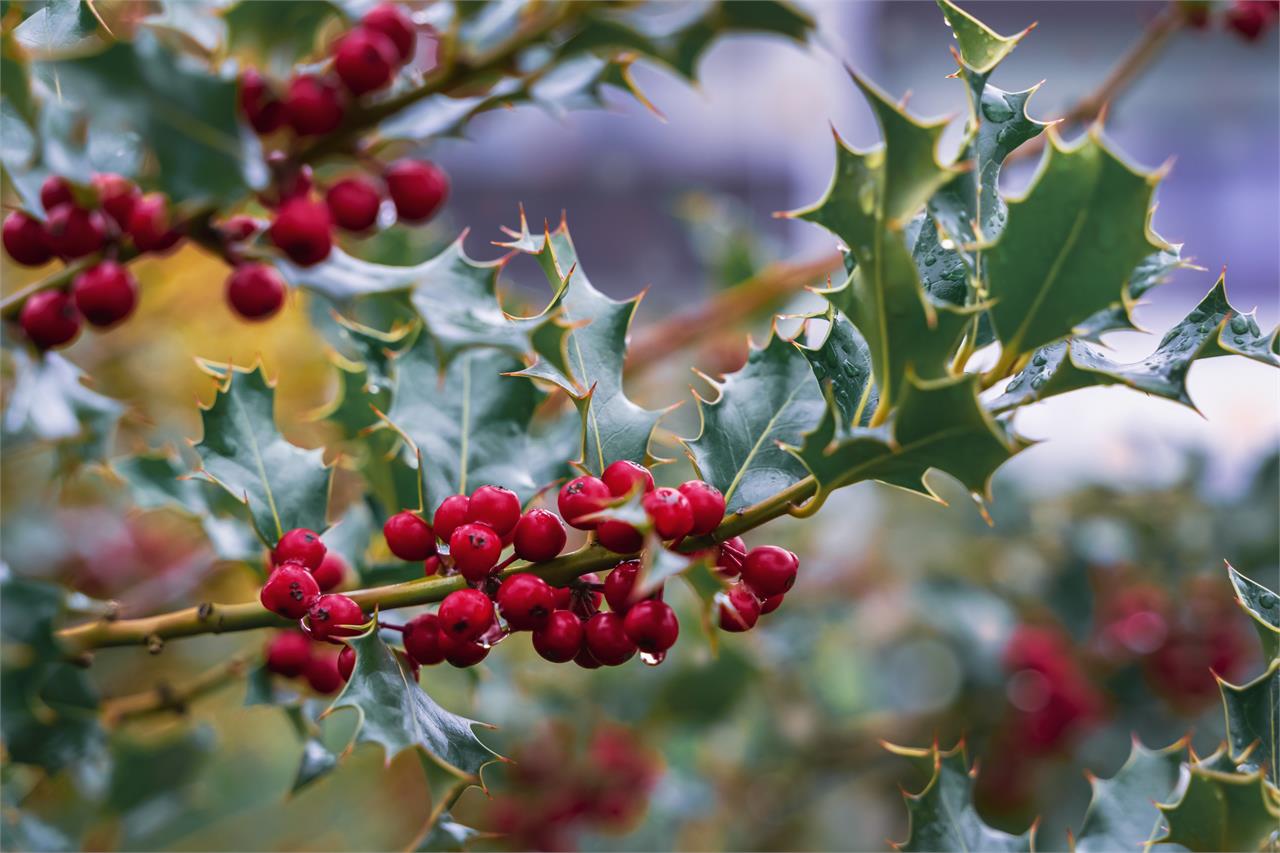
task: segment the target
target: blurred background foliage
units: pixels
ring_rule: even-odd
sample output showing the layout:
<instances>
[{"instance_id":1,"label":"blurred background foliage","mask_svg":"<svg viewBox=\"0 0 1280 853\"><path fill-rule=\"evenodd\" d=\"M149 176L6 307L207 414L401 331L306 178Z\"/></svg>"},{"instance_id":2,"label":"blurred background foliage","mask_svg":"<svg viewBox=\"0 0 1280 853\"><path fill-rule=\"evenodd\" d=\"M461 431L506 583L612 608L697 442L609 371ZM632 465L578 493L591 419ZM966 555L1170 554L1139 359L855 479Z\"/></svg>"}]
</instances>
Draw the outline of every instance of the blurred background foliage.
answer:
<instances>
[{"instance_id":1,"label":"blurred background foliage","mask_svg":"<svg viewBox=\"0 0 1280 853\"><path fill-rule=\"evenodd\" d=\"M473 672L434 667L421 676L443 707L499 725L483 739L516 762L486 769L489 794L469 789L452 809L462 824L509 835L469 840L470 847L621 849L879 849L906 834L897 786L917 784L908 767L879 744L965 741L980 763L979 806L993 824L1017 831L1041 814L1040 847L1063 850L1089 799L1083 768L1109 776L1127 755L1130 735L1161 747L1190 731L1195 749L1208 754L1224 734L1213 671L1236 681L1254 676L1263 662L1246 617L1233 605L1221 560L1274 588L1278 567L1277 379L1246 364L1231 382L1211 363L1191 386L1208 420L1150 399L1113 409L1106 389L1044 406L1032 434L1054 435L1053 407L1076 406L1084 439L1024 454L996 478L990 526L955 483L935 483L949 507L868 483L838 495L812 520L771 524L767 536L803 554L802 581L762 631L722 639L718 651L689 629L663 666L581 671L542 662L519 637ZM427 258L469 224L476 257L524 199L535 222L566 206L594 278L614 296L653 286L632 337L654 354L632 364L632 395L645 406L674 403L690 363L711 372L737 367L746 351L742 335L695 327L687 351L662 350L669 316L794 254L800 229L768 223L767 213L811 194L830 154L779 167L795 138L826 153L829 140L809 127L820 113L860 125L809 88L855 101L847 85L830 85L796 47L740 37L711 53L700 93L655 81L670 123L640 126L630 110L552 120L530 109L484 117L468 142L450 141L434 152L454 175L459 202L427 232L392 229L350 250L368 259L402 264ZM77 445L108 440L115 456L188 443L215 388L193 357L246 365L259 357L277 380L277 421L292 442L315 447L328 438L310 416L333 398L338 384L322 329L326 309L297 294L272 322L247 326L222 305L223 264L190 247L171 257L136 264L142 297L136 320L106 335L84 335L68 355L118 407L72 392L73 404L101 408L102 432L32 443L33 413L14 406L13 363L4 362L4 453L0 459L3 559L16 574L59 581L95 599L116 599L131 612L159 611L198 600L250 600L261 568L252 543L220 540L197 519L166 509L139 509L112 469L79 464ZM239 678L176 712L118 724L108 736L112 763L80 762L51 777L5 763L3 813L22 801L25 845L45 849L400 849L416 844L431 795L417 758L407 752L385 767L377 747L360 746L327 775L293 792L304 743L278 708L245 706L246 682ZM1123 121L1124 146L1155 158L1192 151L1171 177L1177 232L1210 267L1244 244L1244 292L1259 301L1262 326L1275 325L1275 222L1275 157L1251 165L1248 151L1275 151L1277 62L1274 37L1254 50L1209 33L1184 46L1182 79L1203 71L1193 88L1144 86ZM1060 65L1054 104L1087 87L1158 4L1091 4L1088 14L1052 4L1007 3L975 11L1006 32L1044 15L1061 19L1035 49ZM901 92L917 51L889 51L894 32L948 39L932 5L815 4L857 63ZM89 675L105 698L183 680L267 639L258 633L185 640L154 657L141 648L100 652ZM353 725L341 712L320 724L323 748L341 753ZM804 306L786 293L767 295L745 320L760 334L772 309ZM1179 90L1177 115L1210 113L1212 121L1145 120ZM534 271L528 258L513 262L504 277L517 300ZM39 276L1 262L6 294ZM693 596L681 587L670 596L688 626L695 625ZM663 425L687 436L693 414L688 404ZM678 483L690 473L683 460L659 470L659 479ZM755 90L734 77L746 69L773 82ZM1143 429L1128 422L1138 408L1151 419ZM777 132L752 136L763 121Z\"/></svg>"}]
</instances>

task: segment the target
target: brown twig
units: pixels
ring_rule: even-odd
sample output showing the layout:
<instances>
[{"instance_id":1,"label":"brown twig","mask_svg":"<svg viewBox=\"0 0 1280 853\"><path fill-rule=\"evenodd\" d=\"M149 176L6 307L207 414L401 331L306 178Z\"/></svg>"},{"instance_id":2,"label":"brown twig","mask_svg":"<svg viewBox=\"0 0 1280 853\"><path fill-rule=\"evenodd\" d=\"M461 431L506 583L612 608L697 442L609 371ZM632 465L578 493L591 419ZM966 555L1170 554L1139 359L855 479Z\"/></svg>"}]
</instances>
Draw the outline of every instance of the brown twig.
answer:
<instances>
[{"instance_id":1,"label":"brown twig","mask_svg":"<svg viewBox=\"0 0 1280 853\"><path fill-rule=\"evenodd\" d=\"M101 707L104 722L109 728L127 720L165 711L184 712L190 703L201 697L217 690L243 676L258 657L257 653L237 655L212 667L188 681L175 685L163 682L149 690L104 701Z\"/></svg>"},{"instance_id":2,"label":"brown twig","mask_svg":"<svg viewBox=\"0 0 1280 853\"><path fill-rule=\"evenodd\" d=\"M1148 24L1140 36L1114 66L1103 81L1089 94L1071 106L1058 121L1064 128L1092 123L1105 113L1109 106L1125 92L1145 69L1160 56L1172 37L1186 25L1185 15L1177 9L1175 3L1168 3ZM1038 155L1046 143L1046 136L1042 134L1009 154L1006 163Z\"/></svg>"}]
</instances>

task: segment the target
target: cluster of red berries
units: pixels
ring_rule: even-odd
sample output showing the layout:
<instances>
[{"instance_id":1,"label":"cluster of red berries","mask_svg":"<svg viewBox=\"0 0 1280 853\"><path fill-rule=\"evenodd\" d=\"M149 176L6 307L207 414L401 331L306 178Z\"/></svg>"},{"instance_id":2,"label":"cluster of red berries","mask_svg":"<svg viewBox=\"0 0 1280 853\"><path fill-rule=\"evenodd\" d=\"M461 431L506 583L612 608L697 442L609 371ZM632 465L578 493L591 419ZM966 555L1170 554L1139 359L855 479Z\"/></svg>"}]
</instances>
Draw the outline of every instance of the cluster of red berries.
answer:
<instances>
[{"instance_id":1,"label":"cluster of red berries","mask_svg":"<svg viewBox=\"0 0 1280 853\"><path fill-rule=\"evenodd\" d=\"M1227 29L1247 41L1256 41L1280 19L1280 0L1234 0L1222 15L1222 20ZM1188 25L1196 29L1204 29L1209 26L1212 16L1212 3L1207 0L1180 0L1179 6Z\"/></svg>"},{"instance_id":2,"label":"cluster of red berries","mask_svg":"<svg viewBox=\"0 0 1280 853\"><path fill-rule=\"evenodd\" d=\"M332 250L334 226L353 233L366 233L376 225L385 195L390 197L400 222L422 223L434 216L448 196L449 184L446 174L431 162L400 160L383 169L380 182L356 174L342 178L325 189L323 201L314 195L311 168L293 162L280 151L268 157L274 171L274 190L259 199L276 211L267 236L297 266L312 266L325 260ZM331 73L303 73L292 78L283 97L274 92L269 81L253 68L242 72L239 105L249 124L261 135L269 135L288 127L295 137L321 136L339 129L351 98L370 94L389 86L399 68L414 57L418 35L412 20L394 3L383 3L370 10L356 27L342 35L334 45ZM276 274L262 264L249 264L239 267L234 275L253 280ZM275 289L261 282L254 287L242 282L243 289L267 292ZM273 309L255 316L269 316Z\"/></svg>"},{"instance_id":3,"label":"cluster of red berries","mask_svg":"<svg viewBox=\"0 0 1280 853\"><path fill-rule=\"evenodd\" d=\"M340 638L356 636L360 628L367 620L360 606L350 597L328 591L341 585L348 573L346 563L337 555L329 552L316 532L299 527L284 534L271 554L271 571L260 593L260 601L266 609L289 619L305 619L304 626L312 638L321 641L340 642Z\"/></svg>"},{"instance_id":4,"label":"cluster of red berries","mask_svg":"<svg viewBox=\"0 0 1280 853\"><path fill-rule=\"evenodd\" d=\"M354 652L346 645L340 650L332 645L314 640L300 630L285 630L275 634L268 643L265 652L265 664L269 671L286 678L302 677L315 692L325 695L336 693L349 676L354 663ZM350 660L344 671L341 665L349 655Z\"/></svg>"},{"instance_id":5,"label":"cluster of red berries","mask_svg":"<svg viewBox=\"0 0 1280 853\"><path fill-rule=\"evenodd\" d=\"M137 304L137 282L126 267L112 258L120 247L130 244L140 253L169 251L181 240L181 231L171 222L167 199L163 194L143 195L135 184L117 174L98 174L88 187L78 188L62 177L50 176L41 187L40 196L47 217L44 222L21 210L10 213L3 222L3 246L16 263L36 267L56 258L69 262L95 255L104 256L98 262L76 274L68 289L43 289L25 301L18 320L26 335L38 348L47 349L67 345L76 338L84 321L101 328L111 327L131 315Z\"/></svg>"}]
</instances>

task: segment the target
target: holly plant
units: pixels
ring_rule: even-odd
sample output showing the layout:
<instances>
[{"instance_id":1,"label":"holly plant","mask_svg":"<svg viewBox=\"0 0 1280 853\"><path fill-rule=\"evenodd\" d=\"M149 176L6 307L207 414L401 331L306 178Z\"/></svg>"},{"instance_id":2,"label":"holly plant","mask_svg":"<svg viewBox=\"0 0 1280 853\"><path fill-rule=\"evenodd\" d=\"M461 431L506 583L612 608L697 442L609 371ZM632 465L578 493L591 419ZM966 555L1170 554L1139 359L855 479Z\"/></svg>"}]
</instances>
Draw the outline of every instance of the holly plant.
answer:
<instances>
[{"instance_id":1,"label":"holly plant","mask_svg":"<svg viewBox=\"0 0 1280 853\"><path fill-rule=\"evenodd\" d=\"M740 370L704 380L698 433L673 439L659 429L668 410L636 403L626 385L628 332L640 298L614 300L591 282L565 221L531 225L523 214L498 241L502 260L476 261L460 237L431 258L405 266L362 257L352 237L431 220L450 197L449 176L420 153L485 111L526 102L554 112L600 105L608 86L649 102L630 74L634 62L656 63L691 81L708 46L723 33L749 30L803 42L814 22L784 2L719 0L671 10L657 3L218 3L96 4L4 3L4 175L11 204L2 239L13 262L54 270L3 299L7 350L16 377L3 419L6 439L55 441L70 463L101 462L140 507L166 506L200 520L216 553L261 569L257 601L194 601L187 609L144 615L85 601L54 585L4 572L4 742L9 763L87 772L105 758L105 724L176 706L229 679L246 678L249 703L280 705L305 747L297 788L349 761L317 738L317 720L353 709L353 740L420 754L437 798L423 813L422 845L459 845L473 832L450 818L449 804L496 759L477 724L434 701L430 666L476 667L503 642L530 643L544 660L586 668L660 665L675 645L754 629L803 577L800 556L776 545L746 546L741 535L782 516L811 517L835 490L869 479L934 498L926 475L945 473L985 502L996 470L1028 446L1015 429L1018 412L1056 394L1116 384L1194 408L1186 380L1196 360L1231 354L1278 366L1277 336L1229 303L1224 278L1138 362L1118 362L1100 343L1107 332L1136 330L1132 310L1187 260L1151 228L1153 196L1165 169L1145 170L1121 157L1096 123L1071 142L1026 111L1035 88L1007 91L989 81L1025 35L1001 36L947 0L938 3L956 41L956 97L969 105L957 156L938 159L945 120L923 121L855 70L847 89L872 108L882 141L862 151L836 137L831 185L813 204L783 215L825 228L838 241L844 262L818 291L824 307L753 346ZM326 446L300 447L276 426L276 387L261 364L227 364L196 353L215 390L190 453L111 454L120 403L83 387L78 369L57 353L90 325L101 335L129 318L138 300L133 261L171 252L188 243L227 263L226 302L246 323L268 319L297 290L332 350L338 393L320 413ZM1103 781L1077 843L1100 849L1150 839L1208 850L1258 838L1275 814L1276 664L1257 683L1224 686L1231 736L1226 751L1204 759L1137 747L1120 780ZM193 683L103 706L85 669L120 645L160 651L189 636L271 630L263 653L234 658ZM903 752L927 769L930 784L912 802L911 849L1012 849L1032 842L985 828L965 803L971 775L962 751ZM507 259L527 254L546 278L548 296L533 306L501 298L496 283ZM1022 197L1008 198L998 187L1003 163L1042 136L1041 166ZM5 830L18 846L48 847L47 827L6 806ZM685 582L701 604L700 626L682 626L663 596L670 582ZM1243 602L1275 640L1275 596L1236 582ZM658 486L672 454L688 456L695 478ZM287 688L288 678L335 697L325 708ZM1179 762L1188 764L1180 795L1169 799ZM1163 805L1135 807L1138 789Z\"/></svg>"}]
</instances>

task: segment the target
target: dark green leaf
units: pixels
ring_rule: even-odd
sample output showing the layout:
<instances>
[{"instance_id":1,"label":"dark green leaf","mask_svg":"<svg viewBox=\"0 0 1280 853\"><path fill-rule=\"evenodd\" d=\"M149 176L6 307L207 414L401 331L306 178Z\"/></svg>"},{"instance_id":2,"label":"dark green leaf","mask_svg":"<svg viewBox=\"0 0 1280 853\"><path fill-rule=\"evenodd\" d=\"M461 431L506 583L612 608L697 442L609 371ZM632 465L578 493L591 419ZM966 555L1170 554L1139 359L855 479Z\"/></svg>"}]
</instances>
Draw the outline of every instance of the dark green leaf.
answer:
<instances>
[{"instance_id":1,"label":"dark green leaf","mask_svg":"<svg viewBox=\"0 0 1280 853\"><path fill-rule=\"evenodd\" d=\"M355 736L357 742L374 742L383 746L388 760L405 749L421 747L442 766L465 778L478 780L482 767L500 758L476 737L472 727L480 724L444 710L412 679L399 659L385 644L375 629L365 634L348 641L358 655L352 677L325 715L343 708L354 708L360 716Z\"/></svg>"},{"instance_id":2,"label":"dark green leaf","mask_svg":"<svg viewBox=\"0 0 1280 853\"><path fill-rule=\"evenodd\" d=\"M1240 771L1248 773L1263 771L1273 785L1280 785L1280 658L1273 658L1266 672L1254 680L1238 686L1219 679L1226 717L1228 755L1238 763Z\"/></svg>"},{"instance_id":3,"label":"dark green leaf","mask_svg":"<svg viewBox=\"0 0 1280 853\"><path fill-rule=\"evenodd\" d=\"M551 381L573 397L583 417L584 427L582 452L579 462L597 474L614 461L624 459L640 462L647 460L649 439L663 412L643 408L628 398L622 382L628 328L640 298L620 302L607 297L592 286L582 270L565 222L541 239L532 237L522 214L521 231L505 246L535 255L560 303L562 323L573 328L565 336L566 360L563 364L544 357L518 375Z\"/></svg>"},{"instance_id":4,"label":"dark green leaf","mask_svg":"<svg viewBox=\"0 0 1280 853\"><path fill-rule=\"evenodd\" d=\"M19 44L34 52L44 54L55 54L86 49L100 43L99 24L88 3L77 0L43 0L26 4L28 9L35 10L13 30L13 35Z\"/></svg>"},{"instance_id":5,"label":"dark green leaf","mask_svg":"<svg viewBox=\"0 0 1280 853\"><path fill-rule=\"evenodd\" d=\"M1280 596L1263 586L1244 576L1228 564L1228 573L1239 604L1248 614L1259 634L1265 654L1270 658L1280 657Z\"/></svg>"},{"instance_id":6,"label":"dark green leaf","mask_svg":"<svg viewBox=\"0 0 1280 853\"><path fill-rule=\"evenodd\" d=\"M282 80L289 76L295 65L316 55L319 48L317 43L319 34L324 25L340 17L339 9L332 3L321 0L292 0L287 3L274 3L257 0L240 0L222 13L227 29L228 50L247 64L256 67Z\"/></svg>"},{"instance_id":7,"label":"dark green leaf","mask_svg":"<svg viewBox=\"0 0 1280 853\"><path fill-rule=\"evenodd\" d=\"M221 382L212 406L202 410L203 438L194 446L204 465L197 474L221 486L249 507L255 529L263 541L273 546L284 533L296 528L324 531L332 472L323 464L323 450L305 450L287 442L274 423L274 391L260 365L251 370L203 362L204 369Z\"/></svg>"},{"instance_id":8,"label":"dark green leaf","mask_svg":"<svg viewBox=\"0 0 1280 853\"><path fill-rule=\"evenodd\" d=\"M1280 807L1269 792L1261 772L1249 774L1224 772L1221 753L1191 766L1185 790L1177 801L1158 805L1167 823L1167 830L1151 841L1155 850L1182 849L1194 851L1251 851L1260 849L1280 824Z\"/></svg>"},{"instance_id":9,"label":"dark green leaf","mask_svg":"<svg viewBox=\"0 0 1280 853\"><path fill-rule=\"evenodd\" d=\"M931 767L929 781L918 794L903 793L909 816L908 838L894 848L905 851L1027 851L1033 849L1035 827L1017 836L989 827L978 814L973 802L974 773L969 767L962 747L958 746L950 751L932 750L910 750L897 747L889 747L895 753L912 759L918 764L928 763Z\"/></svg>"},{"instance_id":10,"label":"dark green leaf","mask_svg":"<svg viewBox=\"0 0 1280 853\"><path fill-rule=\"evenodd\" d=\"M707 378L719 393L714 402L697 397L702 426L698 437L684 442L701 478L723 491L729 513L769 497L807 476L802 462L780 445L795 444L822 419L824 398L808 361L798 346L774 333L764 347L751 349L745 367L718 382Z\"/></svg>"},{"instance_id":11,"label":"dark green leaf","mask_svg":"<svg viewBox=\"0 0 1280 853\"><path fill-rule=\"evenodd\" d=\"M1127 760L1112 778L1104 779L1090 775L1091 799L1073 849L1078 853L1109 853L1121 850L1137 850L1154 834L1161 819L1156 803L1167 801L1176 789L1180 779L1182 763L1187 757L1186 741L1180 741L1162 750L1149 750L1135 739Z\"/></svg>"},{"instance_id":12,"label":"dark green leaf","mask_svg":"<svg viewBox=\"0 0 1280 853\"><path fill-rule=\"evenodd\" d=\"M870 353L865 341L844 314L832 310L827 313L829 329L823 343L815 348L800 346L801 351L808 360L817 380L824 385L829 383L832 397L840 414L842 427L866 426L876 408L879 396L873 382Z\"/></svg>"},{"instance_id":13,"label":"dark green leaf","mask_svg":"<svg viewBox=\"0 0 1280 853\"><path fill-rule=\"evenodd\" d=\"M1164 283L1174 270L1189 266L1180 258L1180 246L1173 246L1168 249L1155 252L1148 256L1131 273L1125 289L1125 299L1099 311L1073 329L1073 337L1085 340L1098 341L1102 334L1111 331L1126 331L1136 329L1129 315L1131 306L1137 303L1143 295L1154 287Z\"/></svg>"},{"instance_id":14,"label":"dark green leaf","mask_svg":"<svg viewBox=\"0 0 1280 853\"><path fill-rule=\"evenodd\" d=\"M108 137L100 147L147 148L157 162L156 184L176 202L198 201L217 202L238 201L246 192L264 186L268 175L258 141L237 119L237 82L216 76L164 49L152 33L142 30L132 42L116 42L100 53L40 63L40 72L57 79L59 101L46 101L45 108L88 118L92 129ZM71 174L85 182L91 175Z\"/></svg>"}]
</instances>

